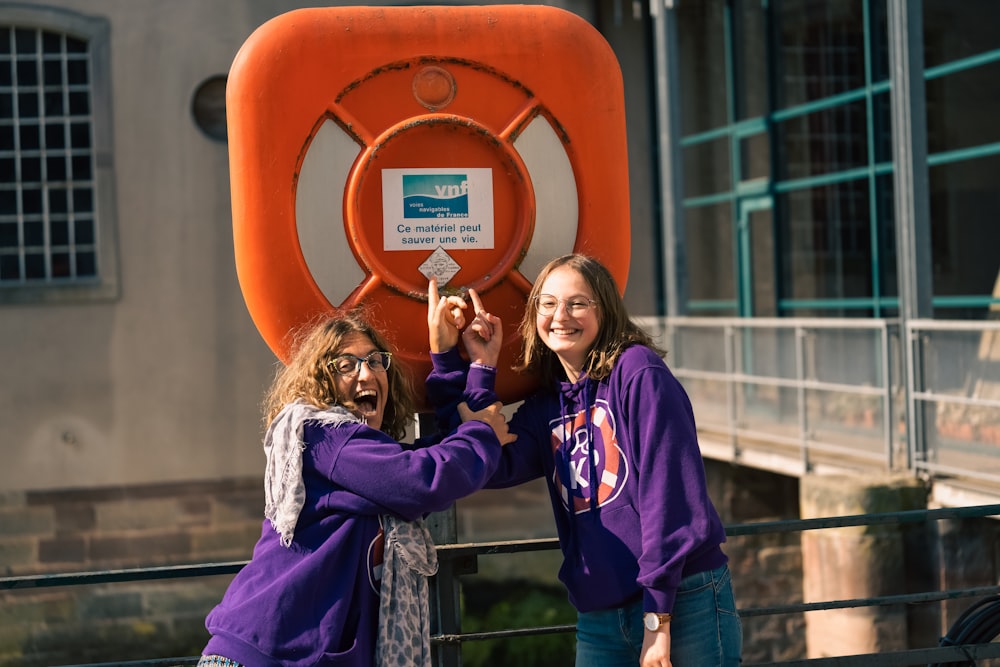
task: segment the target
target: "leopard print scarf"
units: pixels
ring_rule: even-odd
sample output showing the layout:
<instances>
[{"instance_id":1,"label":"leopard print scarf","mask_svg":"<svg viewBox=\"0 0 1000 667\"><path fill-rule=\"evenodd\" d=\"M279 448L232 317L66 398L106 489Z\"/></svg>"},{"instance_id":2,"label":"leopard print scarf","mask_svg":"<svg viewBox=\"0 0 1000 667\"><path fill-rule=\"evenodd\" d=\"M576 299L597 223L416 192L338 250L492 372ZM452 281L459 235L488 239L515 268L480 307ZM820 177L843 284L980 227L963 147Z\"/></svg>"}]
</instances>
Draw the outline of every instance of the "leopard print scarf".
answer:
<instances>
[{"instance_id":1,"label":"leopard print scarf","mask_svg":"<svg viewBox=\"0 0 1000 667\"><path fill-rule=\"evenodd\" d=\"M438 568L437 553L430 533L423 519L411 522L387 515L383 519L385 542L380 597L376 661L377 667L431 667L430 630L427 577L434 575Z\"/></svg>"}]
</instances>

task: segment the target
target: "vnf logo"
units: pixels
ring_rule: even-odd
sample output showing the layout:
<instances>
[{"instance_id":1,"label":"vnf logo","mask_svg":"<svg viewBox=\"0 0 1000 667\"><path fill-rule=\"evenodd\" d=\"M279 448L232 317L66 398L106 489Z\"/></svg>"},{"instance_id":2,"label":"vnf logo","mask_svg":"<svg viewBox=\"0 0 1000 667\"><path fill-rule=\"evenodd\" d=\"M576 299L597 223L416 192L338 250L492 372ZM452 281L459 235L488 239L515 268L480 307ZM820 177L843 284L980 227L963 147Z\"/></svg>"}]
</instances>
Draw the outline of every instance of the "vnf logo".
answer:
<instances>
[{"instance_id":1,"label":"vnf logo","mask_svg":"<svg viewBox=\"0 0 1000 667\"><path fill-rule=\"evenodd\" d=\"M551 430L551 443L555 460L554 485L559 490L565 507L578 514L589 510L593 490L590 478L589 439L592 433L596 477L600 482L597 489L597 503L602 506L616 498L620 493L628 477L628 462L618 445L614 417L605 401L599 399L591 408L591 428L588 434L586 415L582 412L550 422Z\"/></svg>"},{"instance_id":2,"label":"vnf logo","mask_svg":"<svg viewBox=\"0 0 1000 667\"><path fill-rule=\"evenodd\" d=\"M403 218L408 219L441 218L469 218L468 176L464 174L403 174L402 179L403 209Z\"/></svg>"}]
</instances>

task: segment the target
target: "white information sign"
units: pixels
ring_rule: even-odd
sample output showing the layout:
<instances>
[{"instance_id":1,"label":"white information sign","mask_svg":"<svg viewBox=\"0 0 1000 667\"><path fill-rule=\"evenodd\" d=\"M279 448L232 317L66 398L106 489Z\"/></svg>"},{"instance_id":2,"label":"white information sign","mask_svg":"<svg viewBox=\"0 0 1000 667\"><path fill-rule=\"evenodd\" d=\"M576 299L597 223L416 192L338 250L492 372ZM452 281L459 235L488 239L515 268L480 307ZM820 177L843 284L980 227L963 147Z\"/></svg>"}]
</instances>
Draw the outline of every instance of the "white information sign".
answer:
<instances>
[{"instance_id":1,"label":"white information sign","mask_svg":"<svg viewBox=\"0 0 1000 667\"><path fill-rule=\"evenodd\" d=\"M492 249L494 245L494 220L492 170L487 168L414 168L410 169L382 169L384 251L445 248L446 249Z\"/></svg>"}]
</instances>

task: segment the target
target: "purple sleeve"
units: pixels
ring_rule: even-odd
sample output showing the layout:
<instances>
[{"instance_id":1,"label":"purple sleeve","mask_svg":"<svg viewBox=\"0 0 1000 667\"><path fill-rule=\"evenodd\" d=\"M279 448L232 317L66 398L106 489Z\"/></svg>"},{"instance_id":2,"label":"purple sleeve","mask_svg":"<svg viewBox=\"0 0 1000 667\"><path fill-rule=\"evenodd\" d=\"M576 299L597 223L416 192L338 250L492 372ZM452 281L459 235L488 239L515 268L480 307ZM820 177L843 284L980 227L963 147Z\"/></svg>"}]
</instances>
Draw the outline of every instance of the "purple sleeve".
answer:
<instances>
[{"instance_id":1,"label":"purple sleeve","mask_svg":"<svg viewBox=\"0 0 1000 667\"><path fill-rule=\"evenodd\" d=\"M477 365L471 365L460 356L457 347L442 353L431 353L432 369L425 382L428 399L435 411L439 432L447 433L454 429L460 422L457 412L457 405L464 401L474 411L482 409L498 400L495 391L496 370Z\"/></svg>"},{"instance_id":2,"label":"purple sleeve","mask_svg":"<svg viewBox=\"0 0 1000 667\"><path fill-rule=\"evenodd\" d=\"M678 381L661 360L637 371L628 380L622 396L633 460L638 461L638 506L642 536L642 544L637 581L644 589L644 609L671 611L687 557L707 544L718 544L724 540L724 530L709 496L703 462L697 439L694 417L689 398Z\"/></svg>"},{"instance_id":3,"label":"purple sleeve","mask_svg":"<svg viewBox=\"0 0 1000 667\"><path fill-rule=\"evenodd\" d=\"M552 457L551 444L544 440L549 431L544 415L538 411L542 399L536 396L528 398L517 410L508 422L509 431L517 436L516 440L504 446L501 455L497 470L486 484L487 488L503 488L515 486L536 479L545 473L543 456Z\"/></svg>"},{"instance_id":4,"label":"purple sleeve","mask_svg":"<svg viewBox=\"0 0 1000 667\"><path fill-rule=\"evenodd\" d=\"M432 370L425 381L428 397L434 408L453 406L460 402L465 383L468 370L468 363L460 355L457 347L441 353L431 353Z\"/></svg>"},{"instance_id":5,"label":"purple sleeve","mask_svg":"<svg viewBox=\"0 0 1000 667\"><path fill-rule=\"evenodd\" d=\"M414 520L427 513L446 510L454 501L479 490L494 471L501 449L498 439L490 426L480 421L470 421L459 426L456 431L434 446L413 450L404 450L400 444L382 433L366 427L359 427L342 448L328 473L332 481L407 520Z\"/></svg>"}]
</instances>

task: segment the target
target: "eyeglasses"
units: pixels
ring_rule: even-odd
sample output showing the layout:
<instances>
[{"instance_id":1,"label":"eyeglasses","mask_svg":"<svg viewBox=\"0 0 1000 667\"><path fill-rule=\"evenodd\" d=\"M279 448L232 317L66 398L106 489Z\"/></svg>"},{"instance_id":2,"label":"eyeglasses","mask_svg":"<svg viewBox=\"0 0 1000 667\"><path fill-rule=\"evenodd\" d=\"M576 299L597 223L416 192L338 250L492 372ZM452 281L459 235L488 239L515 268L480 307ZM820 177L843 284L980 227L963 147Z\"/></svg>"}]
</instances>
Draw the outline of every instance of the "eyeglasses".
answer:
<instances>
[{"instance_id":1,"label":"eyeglasses","mask_svg":"<svg viewBox=\"0 0 1000 667\"><path fill-rule=\"evenodd\" d=\"M349 354L340 355L327 362L327 366L333 369L338 375L345 376L353 376L359 373L363 362L366 363L369 369L374 372L385 372L390 364L392 353L379 351L373 351L365 357L359 357Z\"/></svg>"},{"instance_id":2,"label":"eyeglasses","mask_svg":"<svg viewBox=\"0 0 1000 667\"><path fill-rule=\"evenodd\" d=\"M555 314L558 308L560 303L565 304L565 308L568 314L574 317L582 316L593 307L597 307L597 302L592 299L588 299L583 297L575 297L568 299L559 299L552 295L544 294L540 294L535 297L535 302L538 313L545 318Z\"/></svg>"}]
</instances>

